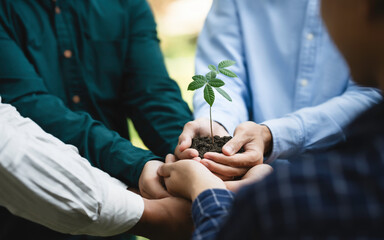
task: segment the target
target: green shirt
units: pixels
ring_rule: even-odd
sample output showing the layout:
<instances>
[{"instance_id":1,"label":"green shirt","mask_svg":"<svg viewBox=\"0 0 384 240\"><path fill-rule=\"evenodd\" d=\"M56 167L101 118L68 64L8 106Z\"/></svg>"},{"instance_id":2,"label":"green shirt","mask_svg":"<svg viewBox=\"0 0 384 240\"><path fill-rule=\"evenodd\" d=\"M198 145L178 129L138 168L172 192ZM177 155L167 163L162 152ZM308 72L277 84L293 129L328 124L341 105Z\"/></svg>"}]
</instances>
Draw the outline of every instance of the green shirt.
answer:
<instances>
[{"instance_id":1,"label":"green shirt","mask_svg":"<svg viewBox=\"0 0 384 240\"><path fill-rule=\"evenodd\" d=\"M14 105L23 116L31 118L45 130L67 143L75 145L81 154L95 166L131 185L136 186L144 164L151 159L161 159L168 153L173 152L184 124L192 119L188 105L183 101L177 84L168 76L159 46L154 19L147 2L143 0L0 0L0 94L4 102ZM152 152L134 147L128 140L127 118L131 118L143 141Z\"/></svg>"}]
</instances>

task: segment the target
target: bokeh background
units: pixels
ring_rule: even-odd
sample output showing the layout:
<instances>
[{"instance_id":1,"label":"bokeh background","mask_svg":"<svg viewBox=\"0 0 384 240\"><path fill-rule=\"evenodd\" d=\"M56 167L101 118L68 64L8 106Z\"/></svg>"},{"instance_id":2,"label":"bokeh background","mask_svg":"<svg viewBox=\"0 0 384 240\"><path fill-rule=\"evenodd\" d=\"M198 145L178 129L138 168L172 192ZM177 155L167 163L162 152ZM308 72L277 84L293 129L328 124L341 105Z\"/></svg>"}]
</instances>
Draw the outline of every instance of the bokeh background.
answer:
<instances>
[{"instance_id":1,"label":"bokeh background","mask_svg":"<svg viewBox=\"0 0 384 240\"><path fill-rule=\"evenodd\" d=\"M196 49L196 42L212 3L212 0L147 0L152 8L157 24L158 36L160 40L160 45L164 55L166 66L170 75L179 85L184 99L192 110L192 98L193 92L187 91L187 87L194 73L194 61ZM133 126L130 124L130 130L131 140L134 145L142 148L146 148Z\"/></svg>"}]
</instances>

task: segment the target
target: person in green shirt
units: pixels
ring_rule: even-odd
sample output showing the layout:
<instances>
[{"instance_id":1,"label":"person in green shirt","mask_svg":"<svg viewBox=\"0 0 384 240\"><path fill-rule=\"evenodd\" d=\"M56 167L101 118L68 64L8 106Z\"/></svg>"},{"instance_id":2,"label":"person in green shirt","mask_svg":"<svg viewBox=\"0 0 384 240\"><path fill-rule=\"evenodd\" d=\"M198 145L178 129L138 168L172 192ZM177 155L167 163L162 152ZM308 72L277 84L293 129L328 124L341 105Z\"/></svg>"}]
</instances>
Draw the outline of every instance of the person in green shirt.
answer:
<instances>
[{"instance_id":1,"label":"person in green shirt","mask_svg":"<svg viewBox=\"0 0 384 240\"><path fill-rule=\"evenodd\" d=\"M144 198L161 198L169 196L156 172L167 153L173 153L184 124L193 119L187 104L183 101L177 84L169 76L165 67L157 36L156 25L150 8L145 0L34 0L0 0L0 92L3 102L12 104L23 116L31 118L46 131L66 143L77 147L81 155L89 160L93 166L97 167L126 183L133 188L139 189ZM87 236L67 236L13 216L4 209L0 209L0 239L87 239ZM131 119L145 144L151 151L141 149L133 146L129 140L127 118ZM125 236L118 236L113 239L119 239Z\"/></svg>"}]
</instances>

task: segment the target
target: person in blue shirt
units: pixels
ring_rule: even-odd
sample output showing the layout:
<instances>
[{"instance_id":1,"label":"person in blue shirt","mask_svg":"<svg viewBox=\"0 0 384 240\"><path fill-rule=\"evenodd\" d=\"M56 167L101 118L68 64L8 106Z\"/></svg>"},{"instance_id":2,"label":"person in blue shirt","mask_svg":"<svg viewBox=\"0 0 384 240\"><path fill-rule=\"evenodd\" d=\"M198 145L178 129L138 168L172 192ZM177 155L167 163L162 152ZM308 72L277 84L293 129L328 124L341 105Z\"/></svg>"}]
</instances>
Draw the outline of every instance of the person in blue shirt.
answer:
<instances>
[{"instance_id":1,"label":"person in blue shirt","mask_svg":"<svg viewBox=\"0 0 384 240\"><path fill-rule=\"evenodd\" d=\"M260 141L242 155L232 156L241 146L230 143L223 148L223 154L206 153L202 162L212 171L224 177L231 177L244 174L248 168L263 162L274 164L284 159L291 160L305 152L325 149L345 139L345 127L361 113L380 100L381 96L377 89L358 86L352 79L348 67L331 39L320 17L320 0L261 1L249 0L238 1L232 0L214 0L203 29L199 37L196 59L196 74L206 73L210 64L216 64L222 60L229 59L237 62L231 68L239 77L234 79L225 78L226 85L222 87L233 98L231 103L218 95L212 109L212 117L214 121L214 135L236 135L235 127L244 122L252 121L240 127L245 127ZM193 102L195 121L186 125L175 153L180 159L197 157L198 152L190 148L192 136L209 134L209 107L204 100L202 91L196 91Z\"/></svg>"},{"instance_id":2,"label":"person in blue shirt","mask_svg":"<svg viewBox=\"0 0 384 240\"><path fill-rule=\"evenodd\" d=\"M346 129L346 141L337 145L327 151L305 154L305 160L292 162L287 168L279 168L261 181L244 186L236 195L226 189L225 183L197 161L188 160L165 164L159 170L159 174L165 177L166 188L172 193L193 200L193 217L195 224L193 239L357 239L384 239L384 183L383 179L384 163L384 102L382 101L356 118ZM322 15L331 35L350 66L352 75L358 83L384 90L384 0L322 0ZM265 165L261 164L253 168Z\"/></svg>"}]
</instances>

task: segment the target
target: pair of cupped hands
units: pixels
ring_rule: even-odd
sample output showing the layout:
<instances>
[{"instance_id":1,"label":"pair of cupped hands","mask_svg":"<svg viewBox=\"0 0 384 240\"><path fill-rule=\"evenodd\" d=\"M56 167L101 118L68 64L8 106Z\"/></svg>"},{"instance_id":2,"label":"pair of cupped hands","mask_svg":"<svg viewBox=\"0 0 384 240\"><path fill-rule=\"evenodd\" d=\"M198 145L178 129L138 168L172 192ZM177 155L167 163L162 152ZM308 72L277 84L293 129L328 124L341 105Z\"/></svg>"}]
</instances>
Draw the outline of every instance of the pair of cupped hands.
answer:
<instances>
[{"instance_id":1,"label":"pair of cupped hands","mask_svg":"<svg viewBox=\"0 0 384 240\"><path fill-rule=\"evenodd\" d=\"M146 163L139 181L140 194L145 198L154 199L164 198L172 196L181 197L192 201L203 191L214 188L225 189L235 192L241 187L249 183L262 179L273 171L269 165L263 163L264 154L270 151L272 146L272 137L269 129L265 126L257 124L253 122L246 122L239 125L236 129L233 138L223 146L222 153L218 153L210 152L206 153L202 159L198 156L197 150L190 148L193 138L199 136L210 136L210 127L209 119L200 118L190 122L185 125L174 154L168 154L165 163L154 160ZM213 131L215 135L224 136L229 136L228 132L219 123L213 122ZM245 148L243 153L237 153L241 147Z\"/></svg>"}]
</instances>

